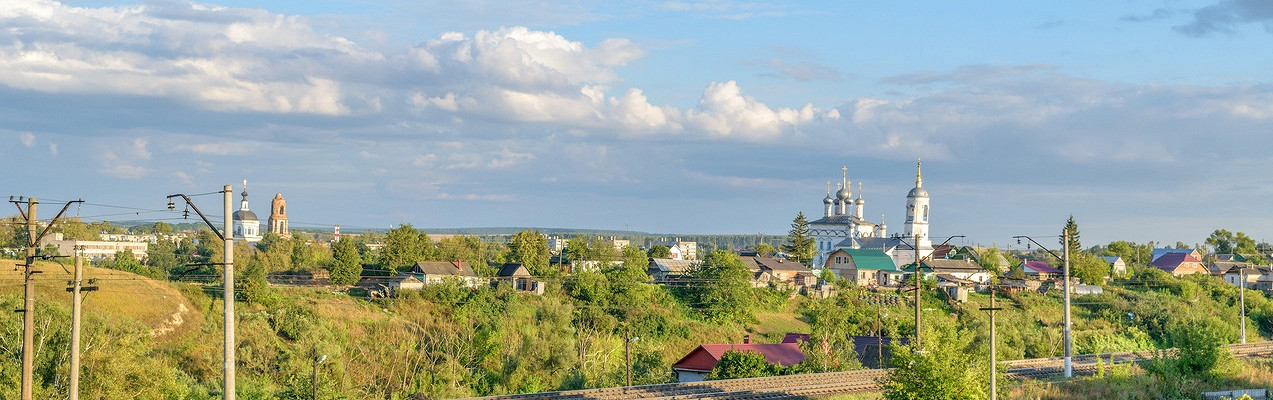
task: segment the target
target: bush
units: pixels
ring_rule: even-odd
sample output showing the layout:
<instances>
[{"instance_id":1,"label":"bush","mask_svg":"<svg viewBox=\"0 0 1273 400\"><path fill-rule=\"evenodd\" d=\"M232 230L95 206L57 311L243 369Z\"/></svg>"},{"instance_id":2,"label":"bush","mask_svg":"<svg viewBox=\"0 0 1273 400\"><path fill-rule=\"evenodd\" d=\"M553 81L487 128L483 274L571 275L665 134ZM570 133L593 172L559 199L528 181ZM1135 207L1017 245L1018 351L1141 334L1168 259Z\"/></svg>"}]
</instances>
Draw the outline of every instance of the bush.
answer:
<instances>
[{"instance_id":1,"label":"bush","mask_svg":"<svg viewBox=\"0 0 1273 400\"><path fill-rule=\"evenodd\" d=\"M708 380L746 378L780 375L785 371L784 367L767 362L765 356L759 353L748 351L727 350L708 376Z\"/></svg>"}]
</instances>

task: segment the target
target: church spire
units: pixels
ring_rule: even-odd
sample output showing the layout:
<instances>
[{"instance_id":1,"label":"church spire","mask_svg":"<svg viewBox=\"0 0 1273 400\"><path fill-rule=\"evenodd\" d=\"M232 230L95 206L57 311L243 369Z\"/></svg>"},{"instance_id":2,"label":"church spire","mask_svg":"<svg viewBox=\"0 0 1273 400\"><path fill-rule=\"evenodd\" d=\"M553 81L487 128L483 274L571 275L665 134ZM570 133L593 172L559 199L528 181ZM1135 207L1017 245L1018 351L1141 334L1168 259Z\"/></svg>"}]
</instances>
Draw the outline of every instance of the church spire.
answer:
<instances>
[{"instance_id":1,"label":"church spire","mask_svg":"<svg viewBox=\"0 0 1273 400\"><path fill-rule=\"evenodd\" d=\"M917 158L917 167L916 184L916 188L922 188L922 160Z\"/></svg>"},{"instance_id":2,"label":"church spire","mask_svg":"<svg viewBox=\"0 0 1273 400\"><path fill-rule=\"evenodd\" d=\"M248 204L247 195L248 197L247 188L247 182L245 179L243 182L243 190L241 194L242 198L241 203L241 210L248 210Z\"/></svg>"}]
</instances>

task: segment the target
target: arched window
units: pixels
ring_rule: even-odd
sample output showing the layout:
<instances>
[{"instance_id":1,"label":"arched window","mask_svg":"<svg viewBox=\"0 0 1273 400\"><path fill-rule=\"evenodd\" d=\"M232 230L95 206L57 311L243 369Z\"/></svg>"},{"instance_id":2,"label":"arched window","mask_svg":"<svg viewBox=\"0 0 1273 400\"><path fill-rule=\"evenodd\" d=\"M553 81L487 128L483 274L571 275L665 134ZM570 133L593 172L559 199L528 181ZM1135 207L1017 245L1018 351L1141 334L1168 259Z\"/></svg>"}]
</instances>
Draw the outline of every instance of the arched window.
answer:
<instances>
[{"instance_id":1,"label":"arched window","mask_svg":"<svg viewBox=\"0 0 1273 400\"><path fill-rule=\"evenodd\" d=\"M922 209L922 221L927 222L928 218L928 211L929 207L928 205L924 205Z\"/></svg>"}]
</instances>

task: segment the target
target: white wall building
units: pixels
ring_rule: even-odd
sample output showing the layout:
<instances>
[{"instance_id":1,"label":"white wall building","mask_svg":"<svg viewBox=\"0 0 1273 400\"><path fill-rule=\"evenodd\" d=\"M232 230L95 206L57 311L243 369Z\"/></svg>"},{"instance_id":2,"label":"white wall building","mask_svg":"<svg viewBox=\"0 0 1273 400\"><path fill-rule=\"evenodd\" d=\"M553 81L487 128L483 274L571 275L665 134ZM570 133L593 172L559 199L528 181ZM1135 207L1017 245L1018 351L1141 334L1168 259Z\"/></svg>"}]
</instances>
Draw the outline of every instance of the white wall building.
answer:
<instances>
[{"instance_id":1,"label":"white wall building","mask_svg":"<svg viewBox=\"0 0 1273 400\"><path fill-rule=\"evenodd\" d=\"M933 251L928 222L930 207L928 192L922 186L922 165L917 164L916 185L907 195L907 218L901 238L888 236L887 229L882 216L879 224L865 220L865 204L860 181L858 195L855 200L847 176L847 166L843 170L842 180L833 196L828 182L827 196L823 199L824 209L823 218L809 222L810 235L815 238L816 253L812 265L819 266L825 264L829 255L838 249L880 249L890 256L898 266L914 262L916 252L912 246L918 247L920 257L928 256Z\"/></svg>"},{"instance_id":2,"label":"white wall building","mask_svg":"<svg viewBox=\"0 0 1273 400\"><path fill-rule=\"evenodd\" d=\"M262 238L260 228L260 222L255 213L249 210L247 198L248 194L246 190L247 183L245 179L243 189L240 209L233 213L233 237L237 240L244 240L250 243L254 243L259 242Z\"/></svg>"}]
</instances>

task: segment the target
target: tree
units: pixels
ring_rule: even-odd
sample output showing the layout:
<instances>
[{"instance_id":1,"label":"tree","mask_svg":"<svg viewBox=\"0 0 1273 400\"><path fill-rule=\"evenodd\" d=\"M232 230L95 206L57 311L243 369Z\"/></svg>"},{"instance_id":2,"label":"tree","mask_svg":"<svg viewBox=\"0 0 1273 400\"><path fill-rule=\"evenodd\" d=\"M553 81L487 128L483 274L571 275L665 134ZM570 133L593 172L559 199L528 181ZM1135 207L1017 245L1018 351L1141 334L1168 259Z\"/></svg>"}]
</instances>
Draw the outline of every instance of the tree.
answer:
<instances>
[{"instance_id":1,"label":"tree","mask_svg":"<svg viewBox=\"0 0 1273 400\"><path fill-rule=\"evenodd\" d=\"M979 254L979 264L984 269L996 273L1000 272L1000 267L999 258L1002 256L1000 250L996 247L991 247Z\"/></svg>"},{"instance_id":2,"label":"tree","mask_svg":"<svg viewBox=\"0 0 1273 400\"><path fill-rule=\"evenodd\" d=\"M543 276L556 275L555 271L549 268L550 253L547 244L547 240L538 230L526 230L513 235L507 245L509 250L509 261L521 263L535 276Z\"/></svg>"},{"instance_id":3,"label":"tree","mask_svg":"<svg viewBox=\"0 0 1273 400\"><path fill-rule=\"evenodd\" d=\"M616 300L631 304L647 304L649 298L653 288L647 284L652 278L646 273L649 263L649 259L645 253L632 246L624 246L622 253L621 263L616 263L603 270L610 283L613 296Z\"/></svg>"},{"instance_id":4,"label":"tree","mask_svg":"<svg viewBox=\"0 0 1273 400\"><path fill-rule=\"evenodd\" d=\"M776 252L776 248L771 245L767 243L759 243L754 247L754 251L758 254L763 255L772 253Z\"/></svg>"},{"instance_id":5,"label":"tree","mask_svg":"<svg viewBox=\"0 0 1273 400\"><path fill-rule=\"evenodd\" d=\"M387 233L384 246L380 254L380 265L386 269L396 273L399 268L413 265L419 261L424 261L432 248L432 244L425 233L417 230L410 224L403 224Z\"/></svg>"},{"instance_id":6,"label":"tree","mask_svg":"<svg viewBox=\"0 0 1273 400\"><path fill-rule=\"evenodd\" d=\"M1109 275L1110 267L1102 258L1086 253L1072 253L1070 262L1071 272L1071 276L1077 278L1082 282L1099 285L1103 283L1105 278Z\"/></svg>"},{"instance_id":7,"label":"tree","mask_svg":"<svg viewBox=\"0 0 1273 400\"><path fill-rule=\"evenodd\" d=\"M653 244L649 249L646 254L651 258L668 258L670 255L670 249L668 246L661 244Z\"/></svg>"},{"instance_id":8,"label":"tree","mask_svg":"<svg viewBox=\"0 0 1273 400\"><path fill-rule=\"evenodd\" d=\"M750 351L727 350L711 371L707 378L708 380L747 378L780 375L784 371L784 367L778 365L770 364L762 354Z\"/></svg>"},{"instance_id":9,"label":"tree","mask_svg":"<svg viewBox=\"0 0 1273 400\"><path fill-rule=\"evenodd\" d=\"M314 251L306 241L297 235L290 238L291 252L291 260L292 268L299 270L311 270L317 265L317 256Z\"/></svg>"},{"instance_id":10,"label":"tree","mask_svg":"<svg viewBox=\"0 0 1273 400\"><path fill-rule=\"evenodd\" d=\"M756 303L756 298L749 281L750 272L737 255L726 250L716 250L707 255L700 266L694 269L690 276L699 282L698 286L691 287L691 300L707 320L718 322L739 322L752 319L751 311Z\"/></svg>"},{"instance_id":11,"label":"tree","mask_svg":"<svg viewBox=\"0 0 1273 400\"><path fill-rule=\"evenodd\" d=\"M357 283L363 270L362 259L359 253L359 243L352 239L342 239L332 244L332 249L334 261L330 273L330 281L335 284L340 284L351 285Z\"/></svg>"},{"instance_id":12,"label":"tree","mask_svg":"<svg viewBox=\"0 0 1273 400\"><path fill-rule=\"evenodd\" d=\"M810 235L809 228L809 224L802 212L799 212L797 216L793 221L791 225L792 229L789 231L788 238L789 243L781 245L784 252L797 256L802 263L808 263L813 257L815 253L815 239Z\"/></svg>"},{"instance_id":13,"label":"tree","mask_svg":"<svg viewBox=\"0 0 1273 400\"><path fill-rule=\"evenodd\" d=\"M893 368L884 384L886 400L962 399L975 400L985 398L988 378L984 374L988 369L982 356L973 350L972 339L977 336L971 332L960 332L951 326L937 325L925 331L924 351L894 342L891 349Z\"/></svg>"},{"instance_id":14,"label":"tree","mask_svg":"<svg viewBox=\"0 0 1273 400\"><path fill-rule=\"evenodd\" d=\"M169 224L161 221L157 221L153 226L152 231L157 234L169 234L173 233L173 227Z\"/></svg>"}]
</instances>

